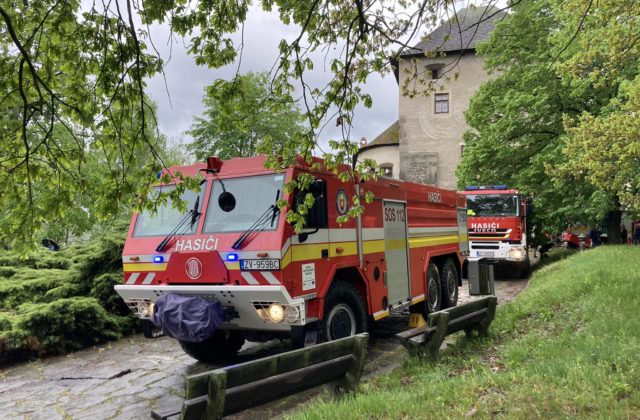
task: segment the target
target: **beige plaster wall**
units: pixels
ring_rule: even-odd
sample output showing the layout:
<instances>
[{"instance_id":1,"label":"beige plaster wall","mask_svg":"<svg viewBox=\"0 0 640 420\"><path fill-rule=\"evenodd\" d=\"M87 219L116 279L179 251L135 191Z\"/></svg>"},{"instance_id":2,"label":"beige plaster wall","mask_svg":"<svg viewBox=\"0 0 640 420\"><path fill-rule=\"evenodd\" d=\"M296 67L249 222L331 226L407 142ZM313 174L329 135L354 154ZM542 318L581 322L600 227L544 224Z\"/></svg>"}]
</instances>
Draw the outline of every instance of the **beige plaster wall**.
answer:
<instances>
[{"instance_id":1,"label":"beige plaster wall","mask_svg":"<svg viewBox=\"0 0 640 420\"><path fill-rule=\"evenodd\" d=\"M434 95L425 96L419 95L412 98L403 95L403 88L407 75L407 69L417 68L406 59L400 62L399 81L400 96L399 101L399 122L400 126L399 153L401 163L400 178L420 182L434 184L443 188L456 189L455 169L461 157L462 136L467 127L465 123L463 112L468 108L469 99L488 76L483 68L483 60L472 53L467 53L461 57L458 55L441 58L419 58L417 69L424 70L424 66L436 63L445 63L449 68L448 73L437 81L437 92L449 93L449 112L438 114L434 112ZM457 80L453 75L458 72ZM448 81L443 77L450 77Z\"/></svg>"},{"instance_id":2,"label":"beige plaster wall","mask_svg":"<svg viewBox=\"0 0 640 420\"><path fill-rule=\"evenodd\" d=\"M374 159L378 165L389 163L393 164L393 178L399 179L400 164L399 151L398 145L386 145L384 146L361 150L358 155L358 161L362 162L366 159Z\"/></svg>"}]
</instances>

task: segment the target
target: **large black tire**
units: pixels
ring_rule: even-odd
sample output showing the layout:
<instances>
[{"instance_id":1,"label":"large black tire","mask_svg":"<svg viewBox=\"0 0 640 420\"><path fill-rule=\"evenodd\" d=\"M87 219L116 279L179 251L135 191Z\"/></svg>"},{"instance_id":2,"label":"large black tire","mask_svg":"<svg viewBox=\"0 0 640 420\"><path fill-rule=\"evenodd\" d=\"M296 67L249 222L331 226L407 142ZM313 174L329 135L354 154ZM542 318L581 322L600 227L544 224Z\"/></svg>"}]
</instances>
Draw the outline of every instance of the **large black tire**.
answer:
<instances>
[{"instance_id":1,"label":"large black tire","mask_svg":"<svg viewBox=\"0 0 640 420\"><path fill-rule=\"evenodd\" d=\"M442 303L441 308L444 309L454 307L457 305L458 297L458 274L456 265L452 259L448 258L445 262L440 271L440 280L442 299Z\"/></svg>"},{"instance_id":2,"label":"large black tire","mask_svg":"<svg viewBox=\"0 0 640 420\"><path fill-rule=\"evenodd\" d=\"M329 341L350 336L367 331L368 327L368 318L362 297L355 287L351 284L343 280L335 280L331 286L324 300L324 319L320 324L319 341Z\"/></svg>"},{"instance_id":3,"label":"large black tire","mask_svg":"<svg viewBox=\"0 0 640 420\"><path fill-rule=\"evenodd\" d=\"M236 355L238 351L244 343L245 339L241 332L232 330L218 330L213 336L201 342L193 342L179 341L182 348L189 356L202 362L211 363L216 363L225 361Z\"/></svg>"},{"instance_id":4,"label":"large black tire","mask_svg":"<svg viewBox=\"0 0 640 420\"><path fill-rule=\"evenodd\" d=\"M511 262L508 266L506 272L507 276L510 278L523 279L527 278L530 273L530 259L527 257L524 261L520 262Z\"/></svg>"},{"instance_id":5,"label":"large black tire","mask_svg":"<svg viewBox=\"0 0 640 420\"><path fill-rule=\"evenodd\" d=\"M518 278L523 279L527 278L529 276L531 269L531 263L529 257L527 256L525 260L520 265L520 269L519 273Z\"/></svg>"},{"instance_id":6,"label":"large black tire","mask_svg":"<svg viewBox=\"0 0 640 420\"><path fill-rule=\"evenodd\" d=\"M426 286L426 298L424 301L411 306L409 311L412 313L420 313L423 317L425 321L428 320L428 314L439 311L442 305L442 292L440 282L440 274L438 268L435 263L431 262L428 267L425 280Z\"/></svg>"}]
</instances>

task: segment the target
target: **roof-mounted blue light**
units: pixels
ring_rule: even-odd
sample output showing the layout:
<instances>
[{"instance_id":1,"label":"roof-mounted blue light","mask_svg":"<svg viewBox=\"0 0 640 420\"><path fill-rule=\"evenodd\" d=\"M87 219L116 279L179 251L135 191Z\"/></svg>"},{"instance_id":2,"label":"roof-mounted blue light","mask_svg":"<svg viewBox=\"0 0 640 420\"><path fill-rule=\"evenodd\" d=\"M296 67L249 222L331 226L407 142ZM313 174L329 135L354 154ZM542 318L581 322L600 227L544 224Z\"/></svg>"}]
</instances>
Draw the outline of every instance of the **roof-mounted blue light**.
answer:
<instances>
[{"instance_id":1,"label":"roof-mounted blue light","mask_svg":"<svg viewBox=\"0 0 640 420\"><path fill-rule=\"evenodd\" d=\"M491 185L489 186L467 186L466 185L465 190L469 191L484 190L505 190L509 189L509 187L505 185Z\"/></svg>"},{"instance_id":2,"label":"roof-mounted blue light","mask_svg":"<svg viewBox=\"0 0 640 420\"><path fill-rule=\"evenodd\" d=\"M226 257L227 261L238 261L238 254L234 253L228 253Z\"/></svg>"},{"instance_id":3,"label":"roof-mounted blue light","mask_svg":"<svg viewBox=\"0 0 640 420\"><path fill-rule=\"evenodd\" d=\"M158 255L153 257L153 262L156 263L160 263L164 262L164 257L162 255Z\"/></svg>"}]
</instances>

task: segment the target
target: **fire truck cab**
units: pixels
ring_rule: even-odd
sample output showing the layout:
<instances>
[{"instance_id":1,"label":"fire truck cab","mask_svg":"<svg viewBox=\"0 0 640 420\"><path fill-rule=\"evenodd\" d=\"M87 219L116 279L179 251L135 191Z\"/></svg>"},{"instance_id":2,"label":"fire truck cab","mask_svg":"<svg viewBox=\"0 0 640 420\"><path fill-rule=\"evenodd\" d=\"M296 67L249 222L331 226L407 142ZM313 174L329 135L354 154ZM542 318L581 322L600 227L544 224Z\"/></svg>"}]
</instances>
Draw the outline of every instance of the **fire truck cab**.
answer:
<instances>
[{"instance_id":1,"label":"fire truck cab","mask_svg":"<svg viewBox=\"0 0 640 420\"><path fill-rule=\"evenodd\" d=\"M265 157L224 160L209 158L208 163L170 169L188 176L204 175L200 192L187 191L182 197L190 210L185 215L168 203L154 214L144 211L133 215L123 253L124 283L114 288L137 316L148 321L153 318L156 302L167 294L199 298L220 305L223 321L214 334L201 342L179 339L184 351L199 360L214 361L236 353L246 339L254 341L291 335L296 343L310 331L317 332L319 340L332 340L365 331L369 323L386 317L393 311L408 308L424 314L457 304L464 251L468 250L465 196L452 191L385 178L363 182L355 175L356 182L343 182L329 170L311 170L311 165L301 161L279 173L264 168ZM310 192L316 200L308 214L306 229L298 235L275 205L278 199L285 199L293 209ZM335 220L348 212L355 192L363 196L368 190L375 195L374 202L364 205L364 214L340 224ZM304 172L312 174L314 180L308 191L285 192L285 184ZM171 185L158 185L158 189L176 188ZM322 161L316 158L313 163L322 165Z\"/></svg>"},{"instance_id":2,"label":"fire truck cab","mask_svg":"<svg viewBox=\"0 0 640 420\"><path fill-rule=\"evenodd\" d=\"M527 215L533 213L530 198L521 194L516 190L503 185L492 186L467 186L463 192L467 199L470 252L469 259L476 259L483 258L493 263L508 266L517 277L526 277L530 270L530 263L527 247Z\"/></svg>"}]
</instances>

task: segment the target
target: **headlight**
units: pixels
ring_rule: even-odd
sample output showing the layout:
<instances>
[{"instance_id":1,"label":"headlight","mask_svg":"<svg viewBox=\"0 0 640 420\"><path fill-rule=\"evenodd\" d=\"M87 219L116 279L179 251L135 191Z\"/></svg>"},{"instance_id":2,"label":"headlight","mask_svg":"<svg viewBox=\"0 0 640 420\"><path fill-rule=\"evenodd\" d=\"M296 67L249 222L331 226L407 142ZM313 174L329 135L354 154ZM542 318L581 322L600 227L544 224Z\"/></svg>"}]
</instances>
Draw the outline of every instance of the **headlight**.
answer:
<instances>
[{"instance_id":1,"label":"headlight","mask_svg":"<svg viewBox=\"0 0 640 420\"><path fill-rule=\"evenodd\" d=\"M285 315L285 311L283 306L279 304L271 304L268 309L269 315L272 321L277 323L280 322L284 319Z\"/></svg>"},{"instance_id":2,"label":"headlight","mask_svg":"<svg viewBox=\"0 0 640 420\"><path fill-rule=\"evenodd\" d=\"M265 322L276 323L285 322L294 324L300 322L304 315L304 308L299 306L299 304L293 305L288 305L277 302L253 302L253 304L258 316Z\"/></svg>"},{"instance_id":3,"label":"headlight","mask_svg":"<svg viewBox=\"0 0 640 420\"><path fill-rule=\"evenodd\" d=\"M294 306L287 306L285 310L285 317L287 321L291 323L299 320L300 318L300 310L298 307Z\"/></svg>"},{"instance_id":4,"label":"headlight","mask_svg":"<svg viewBox=\"0 0 640 420\"><path fill-rule=\"evenodd\" d=\"M147 318L149 319L152 318L154 312L155 306L156 305L152 302L144 301L139 301L137 304L137 312L140 318Z\"/></svg>"},{"instance_id":5,"label":"headlight","mask_svg":"<svg viewBox=\"0 0 640 420\"><path fill-rule=\"evenodd\" d=\"M517 259L521 259L524 257L524 253L523 250L519 249L511 249L509 252L511 258Z\"/></svg>"}]
</instances>

